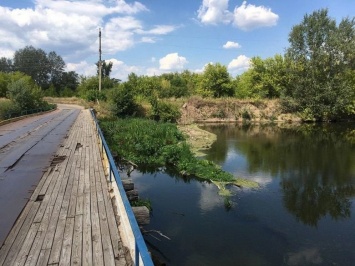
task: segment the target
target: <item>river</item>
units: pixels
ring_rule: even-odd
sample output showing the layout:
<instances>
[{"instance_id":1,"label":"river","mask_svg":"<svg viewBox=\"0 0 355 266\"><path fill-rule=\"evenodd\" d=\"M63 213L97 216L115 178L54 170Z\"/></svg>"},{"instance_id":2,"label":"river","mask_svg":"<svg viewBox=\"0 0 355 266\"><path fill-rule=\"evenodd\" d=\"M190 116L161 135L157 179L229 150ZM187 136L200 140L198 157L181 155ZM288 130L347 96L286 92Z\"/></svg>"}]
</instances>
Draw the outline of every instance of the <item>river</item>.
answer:
<instances>
[{"instance_id":1,"label":"river","mask_svg":"<svg viewBox=\"0 0 355 266\"><path fill-rule=\"evenodd\" d=\"M261 189L253 190L230 187L233 194L230 199L233 208L227 208L223 197L219 195L217 187L212 184L191 179L183 179L163 171L151 173L132 172L132 177L141 198L149 198L153 207L151 222L145 230L157 230L170 238L169 240L155 233L145 236L147 242L153 252L169 265L335 265L353 265L355 258L355 209L354 205L355 193L355 124L302 125L298 126L244 125L207 125L202 128L217 134L217 140L207 152L205 158L213 161L236 176L250 179L259 182Z\"/></svg>"}]
</instances>

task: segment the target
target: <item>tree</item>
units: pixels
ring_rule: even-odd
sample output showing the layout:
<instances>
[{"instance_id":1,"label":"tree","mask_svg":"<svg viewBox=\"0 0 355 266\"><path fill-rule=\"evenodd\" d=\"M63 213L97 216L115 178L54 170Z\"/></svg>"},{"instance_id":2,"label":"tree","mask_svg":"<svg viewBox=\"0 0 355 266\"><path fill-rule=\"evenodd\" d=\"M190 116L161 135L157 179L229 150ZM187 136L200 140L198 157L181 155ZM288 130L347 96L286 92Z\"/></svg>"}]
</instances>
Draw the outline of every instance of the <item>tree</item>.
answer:
<instances>
[{"instance_id":1,"label":"tree","mask_svg":"<svg viewBox=\"0 0 355 266\"><path fill-rule=\"evenodd\" d=\"M42 92L40 88L34 84L30 76L26 76L18 80L11 82L8 86L8 90L7 95L9 99L16 103L17 106L22 110L28 110L35 109L41 107L44 103L42 99Z\"/></svg>"},{"instance_id":2,"label":"tree","mask_svg":"<svg viewBox=\"0 0 355 266\"><path fill-rule=\"evenodd\" d=\"M49 83L51 84L59 91L60 88L62 84L62 79L64 71L65 65L65 63L61 56L57 55L54 51L52 51L47 55L49 67Z\"/></svg>"},{"instance_id":3,"label":"tree","mask_svg":"<svg viewBox=\"0 0 355 266\"><path fill-rule=\"evenodd\" d=\"M279 55L275 55L274 57L267 58L264 60L259 57L253 57L251 60L251 67L245 72L236 79L237 86L236 92L236 96L240 98L252 97L253 98L278 98L280 95L287 87L289 83L289 75L287 72L287 66L286 61L283 56Z\"/></svg>"},{"instance_id":4,"label":"tree","mask_svg":"<svg viewBox=\"0 0 355 266\"><path fill-rule=\"evenodd\" d=\"M23 73L19 72L9 72L11 73L0 72L0 97L7 97L8 89L9 85L13 82L17 81L21 79L25 79L26 81L32 85L34 85L33 79L32 81L31 78Z\"/></svg>"},{"instance_id":5,"label":"tree","mask_svg":"<svg viewBox=\"0 0 355 266\"><path fill-rule=\"evenodd\" d=\"M111 62L107 63L105 62L107 61L103 60L101 62L101 72L102 78L110 78L110 74L112 71L113 63ZM96 63L97 69L97 74L99 74L99 62Z\"/></svg>"},{"instance_id":6,"label":"tree","mask_svg":"<svg viewBox=\"0 0 355 266\"><path fill-rule=\"evenodd\" d=\"M221 64L217 63L215 64L208 64L205 68L200 85L200 93L204 96L212 96L217 98L225 96L234 96L234 91L231 82L231 78L227 70L226 66L222 66Z\"/></svg>"},{"instance_id":7,"label":"tree","mask_svg":"<svg viewBox=\"0 0 355 266\"><path fill-rule=\"evenodd\" d=\"M0 60L0 72L6 72L4 73L12 72L13 67L12 64L12 60L4 57L1 57Z\"/></svg>"},{"instance_id":8,"label":"tree","mask_svg":"<svg viewBox=\"0 0 355 266\"><path fill-rule=\"evenodd\" d=\"M132 88L126 84L120 84L119 86L115 88L112 92L111 103L111 107L113 112L117 117L121 117L134 116L138 111L138 106L135 102L134 98L134 94Z\"/></svg>"},{"instance_id":9,"label":"tree","mask_svg":"<svg viewBox=\"0 0 355 266\"><path fill-rule=\"evenodd\" d=\"M79 77L77 73L73 71L68 71L70 72L63 72L61 78L60 86L63 88L67 88L73 91L76 91L77 87L78 89L79 81Z\"/></svg>"},{"instance_id":10,"label":"tree","mask_svg":"<svg viewBox=\"0 0 355 266\"><path fill-rule=\"evenodd\" d=\"M43 87L48 86L48 80L50 72L50 64L46 54L42 49L36 49L32 46L26 46L26 47L15 52L13 62L13 66L15 71L19 71L24 73L30 76L36 83L38 86Z\"/></svg>"},{"instance_id":11,"label":"tree","mask_svg":"<svg viewBox=\"0 0 355 266\"><path fill-rule=\"evenodd\" d=\"M322 9L304 17L303 21L298 25L294 26L289 36L290 47L287 50L286 57L290 60L289 71L292 77L289 86L285 92L285 97L292 97L296 102L300 108L318 120L328 120L335 119L347 114L349 107L355 103L355 85L352 76L354 75L355 41L355 20L347 18L342 20L337 27L336 20L329 18L327 9Z\"/></svg>"}]
</instances>

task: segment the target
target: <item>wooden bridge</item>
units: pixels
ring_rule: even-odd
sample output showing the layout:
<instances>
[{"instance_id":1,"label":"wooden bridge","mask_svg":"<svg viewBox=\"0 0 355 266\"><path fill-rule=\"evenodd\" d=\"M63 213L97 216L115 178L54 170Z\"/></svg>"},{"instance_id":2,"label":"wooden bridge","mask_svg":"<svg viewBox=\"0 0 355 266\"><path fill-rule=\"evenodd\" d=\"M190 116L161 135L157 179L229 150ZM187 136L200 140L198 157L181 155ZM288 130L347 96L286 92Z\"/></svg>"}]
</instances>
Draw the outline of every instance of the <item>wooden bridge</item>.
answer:
<instances>
[{"instance_id":1,"label":"wooden bridge","mask_svg":"<svg viewBox=\"0 0 355 266\"><path fill-rule=\"evenodd\" d=\"M130 248L126 248L123 243L120 234L117 212L112 205L107 178L101 157L97 133L89 110L82 110L61 146L50 166L44 174L29 200L6 239L0 250L0 265L126 265L139 264L139 259L133 262L135 255L130 253Z\"/></svg>"}]
</instances>

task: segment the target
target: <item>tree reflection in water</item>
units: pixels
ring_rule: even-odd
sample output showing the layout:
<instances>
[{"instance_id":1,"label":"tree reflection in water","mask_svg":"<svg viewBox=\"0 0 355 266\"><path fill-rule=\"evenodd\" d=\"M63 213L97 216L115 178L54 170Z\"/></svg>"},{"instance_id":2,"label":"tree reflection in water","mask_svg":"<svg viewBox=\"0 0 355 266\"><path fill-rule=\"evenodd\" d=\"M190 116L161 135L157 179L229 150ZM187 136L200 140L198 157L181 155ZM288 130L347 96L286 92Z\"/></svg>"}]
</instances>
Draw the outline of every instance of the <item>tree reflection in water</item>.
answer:
<instances>
[{"instance_id":1,"label":"tree reflection in water","mask_svg":"<svg viewBox=\"0 0 355 266\"><path fill-rule=\"evenodd\" d=\"M351 203L351 197L355 197L355 124L327 124L317 125L305 124L297 126L285 125L280 126L262 125L230 125L206 126L205 129L217 134L218 138L207 158L219 162L226 161L229 146L233 143L235 152L246 158L247 164L247 171L252 174L261 171L271 175L275 178L280 177L280 185L283 191L284 206L300 221L311 226L316 226L322 218L328 215L334 219L345 219L350 217Z\"/></svg>"}]
</instances>

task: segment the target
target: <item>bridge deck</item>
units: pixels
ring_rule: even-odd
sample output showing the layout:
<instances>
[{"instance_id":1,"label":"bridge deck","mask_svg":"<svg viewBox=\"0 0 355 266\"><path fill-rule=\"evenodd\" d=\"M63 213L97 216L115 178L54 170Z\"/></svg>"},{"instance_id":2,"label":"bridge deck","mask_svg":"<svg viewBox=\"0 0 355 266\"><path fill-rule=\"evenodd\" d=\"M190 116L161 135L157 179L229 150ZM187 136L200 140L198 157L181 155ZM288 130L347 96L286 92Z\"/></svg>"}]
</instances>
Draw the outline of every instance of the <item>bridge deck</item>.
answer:
<instances>
[{"instance_id":1,"label":"bridge deck","mask_svg":"<svg viewBox=\"0 0 355 266\"><path fill-rule=\"evenodd\" d=\"M108 192L108 187L103 168L92 120L88 110L82 110L48 170L44 174L26 206L20 215L0 250L0 265L127 265L125 258L125 251L118 230L113 208Z\"/></svg>"}]
</instances>

